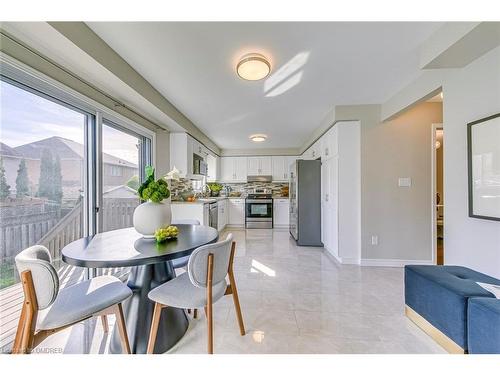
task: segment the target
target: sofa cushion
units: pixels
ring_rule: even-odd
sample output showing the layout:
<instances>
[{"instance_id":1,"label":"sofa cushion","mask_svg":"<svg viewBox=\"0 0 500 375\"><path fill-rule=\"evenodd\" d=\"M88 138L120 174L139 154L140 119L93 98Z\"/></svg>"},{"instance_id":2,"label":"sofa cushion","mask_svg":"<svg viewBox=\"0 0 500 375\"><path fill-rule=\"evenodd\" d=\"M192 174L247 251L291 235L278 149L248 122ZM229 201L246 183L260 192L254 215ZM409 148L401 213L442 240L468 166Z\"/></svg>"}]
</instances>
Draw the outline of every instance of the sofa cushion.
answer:
<instances>
[{"instance_id":1,"label":"sofa cushion","mask_svg":"<svg viewBox=\"0 0 500 375\"><path fill-rule=\"evenodd\" d=\"M500 300L489 298L474 298L469 298L468 309L468 347L469 353L476 354L500 354Z\"/></svg>"},{"instance_id":2,"label":"sofa cushion","mask_svg":"<svg viewBox=\"0 0 500 375\"><path fill-rule=\"evenodd\" d=\"M405 267L405 303L416 312L465 350L467 350L467 306L469 297L493 297L493 295L478 285L476 281L500 285L500 280L491 277L464 267L456 266L441 266L411 265Z\"/></svg>"}]
</instances>

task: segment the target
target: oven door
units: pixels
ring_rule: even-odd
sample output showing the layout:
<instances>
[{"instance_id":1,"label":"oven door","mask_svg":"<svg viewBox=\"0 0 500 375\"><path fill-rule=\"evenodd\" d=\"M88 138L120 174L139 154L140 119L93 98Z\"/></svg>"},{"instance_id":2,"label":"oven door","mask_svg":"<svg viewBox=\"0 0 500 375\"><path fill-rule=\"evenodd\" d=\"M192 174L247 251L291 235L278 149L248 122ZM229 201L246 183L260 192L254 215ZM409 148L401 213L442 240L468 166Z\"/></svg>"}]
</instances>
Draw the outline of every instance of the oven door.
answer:
<instances>
[{"instance_id":1,"label":"oven door","mask_svg":"<svg viewBox=\"0 0 500 375\"><path fill-rule=\"evenodd\" d=\"M246 216L247 220L250 219L268 219L272 221L273 213L273 206L272 199L246 199Z\"/></svg>"}]
</instances>

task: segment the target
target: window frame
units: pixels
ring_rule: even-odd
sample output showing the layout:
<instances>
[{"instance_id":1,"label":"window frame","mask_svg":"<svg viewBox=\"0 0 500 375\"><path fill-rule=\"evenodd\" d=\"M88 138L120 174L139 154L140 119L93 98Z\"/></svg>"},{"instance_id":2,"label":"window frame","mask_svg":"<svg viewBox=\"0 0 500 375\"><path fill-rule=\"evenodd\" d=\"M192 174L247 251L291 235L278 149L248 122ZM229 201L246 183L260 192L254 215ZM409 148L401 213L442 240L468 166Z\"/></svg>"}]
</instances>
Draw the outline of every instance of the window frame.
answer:
<instances>
[{"instance_id":1,"label":"window frame","mask_svg":"<svg viewBox=\"0 0 500 375\"><path fill-rule=\"evenodd\" d=\"M83 185L84 189L83 208L83 236L89 236L99 233L99 224L100 208L102 200L102 155L103 151L102 144L102 126L111 124L120 130L139 137L142 142L139 155L139 163L140 179L144 180L144 166L149 164L155 167L156 153L156 133L103 105L70 88L63 84L5 54L0 51L0 79L8 83L73 110L77 111L87 116L84 132L84 155L86 162ZM90 269L87 276L91 277L96 273Z\"/></svg>"}]
</instances>

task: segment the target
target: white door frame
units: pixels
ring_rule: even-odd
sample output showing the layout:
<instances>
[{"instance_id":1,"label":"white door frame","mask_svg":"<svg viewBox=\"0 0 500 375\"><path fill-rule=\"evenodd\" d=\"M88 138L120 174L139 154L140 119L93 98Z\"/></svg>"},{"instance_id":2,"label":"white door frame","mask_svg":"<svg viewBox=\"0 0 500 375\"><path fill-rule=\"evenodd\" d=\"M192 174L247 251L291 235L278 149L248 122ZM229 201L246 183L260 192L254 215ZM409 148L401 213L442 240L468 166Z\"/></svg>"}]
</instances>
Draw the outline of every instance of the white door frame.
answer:
<instances>
[{"instance_id":1,"label":"white door frame","mask_svg":"<svg viewBox=\"0 0 500 375\"><path fill-rule=\"evenodd\" d=\"M437 223L436 200L436 150L435 146L436 140L436 130L443 129L443 123L433 123L431 126L431 142L430 146L431 156L431 232L432 264L437 264ZM443 139L441 147L444 147L444 130L443 133Z\"/></svg>"}]
</instances>

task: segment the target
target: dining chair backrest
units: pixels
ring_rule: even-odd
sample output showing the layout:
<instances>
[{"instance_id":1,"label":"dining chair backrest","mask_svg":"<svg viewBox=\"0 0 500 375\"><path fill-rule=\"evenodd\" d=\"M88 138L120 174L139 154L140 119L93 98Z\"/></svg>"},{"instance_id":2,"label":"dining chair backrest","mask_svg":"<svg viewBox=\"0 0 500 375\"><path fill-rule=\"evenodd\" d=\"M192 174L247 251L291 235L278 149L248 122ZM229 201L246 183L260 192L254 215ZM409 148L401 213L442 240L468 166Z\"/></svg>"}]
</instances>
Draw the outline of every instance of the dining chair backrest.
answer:
<instances>
[{"instance_id":1,"label":"dining chair backrest","mask_svg":"<svg viewBox=\"0 0 500 375\"><path fill-rule=\"evenodd\" d=\"M172 225L180 225L184 224L191 225L200 225L200 224L199 220L195 219L181 219L179 220L174 220L172 221Z\"/></svg>"},{"instance_id":2,"label":"dining chair backrest","mask_svg":"<svg viewBox=\"0 0 500 375\"><path fill-rule=\"evenodd\" d=\"M207 278L208 258L209 254L213 254L213 272L212 281L214 285L224 280L228 272L229 263L231 254L232 239L233 237L231 233L229 233L225 240L212 244L205 245L198 248L191 254L188 264L188 274L191 281L196 287L206 288L207 284Z\"/></svg>"},{"instance_id":3,"label":"dining chair backrest","mask_svg":"<svg viewBox=\"0 0 500 375\"><path fill-rule=\"evenodd\" d=\"M27 270L31 271L32 278L39 310L49 307L55 300L58 294L59 288L59 280L57 272L51 263L51 257L47 248L41 245L34 245L20 252L15 258L16 266L19 274Z\"/></svg>"}]
</instances>

